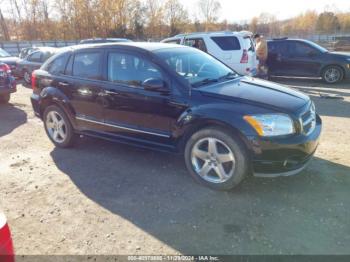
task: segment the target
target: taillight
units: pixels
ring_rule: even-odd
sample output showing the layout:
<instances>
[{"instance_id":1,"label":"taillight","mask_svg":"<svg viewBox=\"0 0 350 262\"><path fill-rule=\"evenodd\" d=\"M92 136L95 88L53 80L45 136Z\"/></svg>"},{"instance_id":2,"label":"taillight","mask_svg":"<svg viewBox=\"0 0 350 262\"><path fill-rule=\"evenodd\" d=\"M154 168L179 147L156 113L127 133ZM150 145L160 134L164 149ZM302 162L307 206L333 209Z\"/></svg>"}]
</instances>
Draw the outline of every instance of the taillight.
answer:
<instances>
[{"instance_id":1,"label":"taillight","mask_svg":"<svg viewBox=\"0 0 350 262\"><path fill-rule=\"evenodd\" d=\"M6 73L6 74L10 74L11 72L11 68L6 64L0 64L0 71L2 71Z\"/></svg>"},{"instance_id":2,"label":"taillight","mask_svg":"<svg viewBox=\"0 0 350 262\"><path fill-rule=\"evenodd\" d=\"M0 211L0 261L9 262L15 261L14 260L14 253L13 244L12 242L10 230L3 214Z\"/></svg>"},{"instance_id":3,"label":"taillight","mask_svg":"<svg viewBox=\"0 0 350 262\"><path fill-rule=\"evenodd\" d=\"M248 52L245 48L243 51L242 57L240 63L248 63L249 58L248 53Z\"/></svg>"},{"instance_id":4,"label":"taillight","mask_svg":"<svg viewBox=\"0 0 350 262\"><path fill-rule=\"evenodd\" d=\"M36 83L36 76L34 72L32 72L31 79L31 83L33 91L34 90L37 88Z\"/></svg>"}]
</instances>

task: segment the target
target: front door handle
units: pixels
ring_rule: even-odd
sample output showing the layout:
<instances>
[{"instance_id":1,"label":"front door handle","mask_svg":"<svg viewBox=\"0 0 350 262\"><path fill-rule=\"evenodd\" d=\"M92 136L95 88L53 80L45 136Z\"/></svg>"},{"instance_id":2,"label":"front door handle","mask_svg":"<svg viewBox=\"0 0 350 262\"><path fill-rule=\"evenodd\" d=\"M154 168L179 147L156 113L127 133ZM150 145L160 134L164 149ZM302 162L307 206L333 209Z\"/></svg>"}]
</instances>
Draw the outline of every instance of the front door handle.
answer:
<instances>
[{"instance_id":1,"label":"front door handle","mask_svg":"<svg viewBox=\"0 0 350 262\"><path fill-rule=\"evenodd\" d=\"M65 82L59 82L57 83L61 86L69 86L69 83Z\"/></svg>"},{"instance_id":2,"label":"front door handle","mask_svg":"<svg viewBox=\"0 0 350 262\"><path fill-rule=\"evenodd\" d=\"M109 95L119 95L119 93L115 91L107 90L104 91L104 92Z\"/></svg>"}]
</instances>

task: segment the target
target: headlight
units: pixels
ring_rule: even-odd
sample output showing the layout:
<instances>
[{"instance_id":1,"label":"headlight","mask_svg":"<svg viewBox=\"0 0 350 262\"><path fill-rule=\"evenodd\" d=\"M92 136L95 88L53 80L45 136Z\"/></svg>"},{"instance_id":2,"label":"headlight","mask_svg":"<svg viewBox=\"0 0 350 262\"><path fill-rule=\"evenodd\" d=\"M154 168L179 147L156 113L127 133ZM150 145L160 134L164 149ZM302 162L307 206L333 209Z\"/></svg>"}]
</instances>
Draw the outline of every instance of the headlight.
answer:
<instances>
[{"instance_id":1,"label":"headlight","mask_svg":"<svg viewBox=\"0 0 350 262\"><path fill-rule=\"evenodd\" d=\"M288 115L282 114L264 114L262 115L253 115L245 116L244 118L256 131L260 136L267 137L286 135L294 134L295 132L293 121Z\"/></svg>"}]
</instances>

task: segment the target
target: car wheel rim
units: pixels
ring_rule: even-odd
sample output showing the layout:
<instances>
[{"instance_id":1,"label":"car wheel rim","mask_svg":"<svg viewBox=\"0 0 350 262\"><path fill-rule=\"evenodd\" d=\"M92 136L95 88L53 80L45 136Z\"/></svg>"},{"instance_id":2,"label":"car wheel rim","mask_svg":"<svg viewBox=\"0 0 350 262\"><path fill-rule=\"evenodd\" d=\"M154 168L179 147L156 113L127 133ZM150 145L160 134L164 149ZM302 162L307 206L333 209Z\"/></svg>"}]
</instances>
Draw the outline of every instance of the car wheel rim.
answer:
<instances>
[{"instance_id":1,"label":"car wheel rim","mask_svg":"<svg viewBox=\"0 0 350 262\"><path fill-rule=\"evenodd\" d=\"M334 68L332 68L328 69L325 73L325 78L327 82L332 83L337 82L340 78L341 73L340 72L338 69Z\"/></svg>"},{"instance_id":2,"label":"car wheel rim","mask_svg":"<svg viewBox=\"0 0 350 262\"><path fill-rule=\"evenodd\" d=\"M25 72L24 75L24 79L28 84L30 81L30 76L28 72Z\"/></svg>"},{"instance_id":3,"label":"car wheel rim","mask_svg":"<svg viewBox=\"0 0 350 262\"><path fill-rule=\"evenodd\" d=\"M231 149L222 141L218 139L209 137L200 140L193 146L191 154L191 160L193 168L197 175L206 181L212 183L223 183L227 181L234 175L235 169L236 164L234 155Z\"/></svg>"},{"instance_id":4,"label":"car wheel rim","mask_svg":"<svg viewBox=\"0 0 350 262\"><path fill-rule=\"evenodd\" d=\"M50 136L55 142L59 143L63 143L65 140L67 136L67 127L65 122L63 118L59 113L55 111L52 111L47 114L46 123L46 127L48 132Z\"/></svg>"}]
</instances>

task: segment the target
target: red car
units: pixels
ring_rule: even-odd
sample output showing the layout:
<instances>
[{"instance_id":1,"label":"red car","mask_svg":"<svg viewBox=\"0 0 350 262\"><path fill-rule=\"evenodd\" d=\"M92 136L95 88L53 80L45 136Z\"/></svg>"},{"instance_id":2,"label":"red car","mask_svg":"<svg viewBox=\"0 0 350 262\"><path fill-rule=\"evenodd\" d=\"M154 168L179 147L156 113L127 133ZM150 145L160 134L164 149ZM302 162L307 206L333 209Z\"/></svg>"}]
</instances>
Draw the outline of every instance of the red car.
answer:
<instances>
[{"instance_id":1,"label":"red car","mask_svg":"<svg viewBox=\"0 0 350 262\"><path fill-rule=\"evenodd\" d=\"M0 211L0 261L3 262L14 262L14 251L11 236L10 230L8 225L7 222L5 215Z\"/></svg>"}]
</instances>

